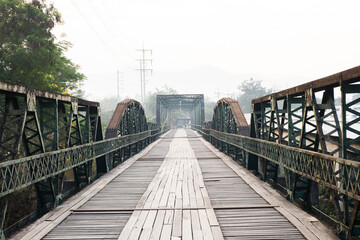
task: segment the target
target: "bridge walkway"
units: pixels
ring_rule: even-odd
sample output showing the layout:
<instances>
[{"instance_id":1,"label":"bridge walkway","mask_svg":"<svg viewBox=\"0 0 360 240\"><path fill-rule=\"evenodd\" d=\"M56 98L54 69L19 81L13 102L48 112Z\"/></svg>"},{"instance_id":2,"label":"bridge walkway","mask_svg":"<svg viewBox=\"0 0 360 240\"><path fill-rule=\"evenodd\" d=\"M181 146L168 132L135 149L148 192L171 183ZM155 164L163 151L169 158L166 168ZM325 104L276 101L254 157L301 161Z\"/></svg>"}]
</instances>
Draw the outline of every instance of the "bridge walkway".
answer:
<instances>
[{"instance_id":1,"label":"bridge walkway","mask_svg":"<svg viewBox=\"0 0 360 240\"><path fill-rule=\"evenodd\" d=\"M138 154L131 158L48 214L13 237L15 239L162 239L337 239L331 231L314 218L287 201L268 185L257 178L205 141L196 133L188 129L180 129L175 132L170 132Z\"/></svg>"}]
</instances>

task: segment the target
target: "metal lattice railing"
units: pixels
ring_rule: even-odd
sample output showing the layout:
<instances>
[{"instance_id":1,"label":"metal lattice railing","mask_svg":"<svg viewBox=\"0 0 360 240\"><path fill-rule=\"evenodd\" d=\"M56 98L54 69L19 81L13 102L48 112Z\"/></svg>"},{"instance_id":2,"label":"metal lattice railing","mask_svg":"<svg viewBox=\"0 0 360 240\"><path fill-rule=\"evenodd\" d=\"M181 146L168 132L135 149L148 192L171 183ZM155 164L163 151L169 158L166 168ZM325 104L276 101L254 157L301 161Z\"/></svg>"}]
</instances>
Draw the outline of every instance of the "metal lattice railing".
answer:
<instances>
[{"instance_id":1,"label":"metal lattice railing","mask_svg":"<svg viewBox=\"0 0 360 240\"><path fill-rule=\"evenodd\" d=\"M353 161L334 157L328 155L288 146L249 137L210 130L210 136L224 142L237 147L245 151L266 159L284 167L284 168L303 176L341 193L357 200L360 200L360 162Z\"/></svg>"},{"instance_id":2,"label":"metal lattice railing","mask_svg":"<svg viewBox=\"0 0 360 240\"><path fill-rule=\"evenodd\" d=\"M139 133L86 144L78 146L50 152L0 163L0 198L22 188L41 181L47 178L55 176L61 173L85 163L89 161L109 153L144 140L158 134L158 131L146 131Z\"/></svg>"}]
</instances>

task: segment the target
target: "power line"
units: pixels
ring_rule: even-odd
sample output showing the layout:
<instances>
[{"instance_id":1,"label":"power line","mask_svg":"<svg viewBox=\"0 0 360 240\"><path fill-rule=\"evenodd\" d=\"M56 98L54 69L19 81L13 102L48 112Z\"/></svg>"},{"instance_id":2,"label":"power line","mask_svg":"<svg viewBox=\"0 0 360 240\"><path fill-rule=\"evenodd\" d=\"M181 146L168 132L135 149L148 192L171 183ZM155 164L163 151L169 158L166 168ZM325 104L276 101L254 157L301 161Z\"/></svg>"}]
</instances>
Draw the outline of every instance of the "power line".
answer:
<instances>
[{"instance_id":1,"label":"power line","mask_svg":"<svg viewBox=\"0 0 360 240\"><path fill-rule=\"evenodd\" d=\"M147 68L148 64L148 63L152 64L152 59L148 58L146 58L146 53L150 53L151 56L152 54L152 50L144 48L144 44L143 43L142 49L135 50L142 53L142 58L138 59L135 60L138 61L140 65L140 68L135 70L141 71L140 72L141 91L141 101L143 105L145 104L146 96L146 80L147 72L148 72L152 73L153 69L149 68Z\"/></svg>"},{"instance_id":2,"label":"power line","mask_svg":"<svg viewBox=\"0 0 360 240\"><path fill-rule=\"evenodd\" d=\"M71 2L77 11L79 13L86 23L90 28L94 34L95 34L98 39L105 47L113 56L116 59L120 62L126 64L107 43L103 39L99 33L97 32L96 28L92 25L88 19L83 13L77 4L75 0L71 0Z\"/></svg>"},{"instance_id":3,"label":"power line","mask_svg":"<svg viewBox=\"0 0 360 240\"><path fill-rule=\"evenodd\" d=\"M107 33L109 33L114 41L117 43L121 42L120 41L113 32L112 29L102 17L98 10L94 5L92 1L89 1L89 5L93 10L95 13L97 17L105 28ZM120 45L116 45L119 47L123 49L122 55L123 54L125 53L129 58L131 56L125 51L127 50ZM115 23L115 20L113 19L110 20L114 22L112 23ZM102 5L104 5L104 2L102 2ZM111 16L110 14L107 16Z\"/></svg>"}]
</instances>

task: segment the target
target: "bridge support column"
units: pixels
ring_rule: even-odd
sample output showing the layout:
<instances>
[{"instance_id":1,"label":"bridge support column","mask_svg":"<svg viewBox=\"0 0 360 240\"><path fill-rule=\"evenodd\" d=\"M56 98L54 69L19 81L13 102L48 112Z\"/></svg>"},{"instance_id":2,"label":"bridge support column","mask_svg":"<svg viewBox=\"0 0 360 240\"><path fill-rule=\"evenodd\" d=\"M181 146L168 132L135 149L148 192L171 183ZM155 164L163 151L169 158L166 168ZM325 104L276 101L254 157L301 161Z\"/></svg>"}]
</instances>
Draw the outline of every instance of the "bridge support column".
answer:
<instances>
[{"instance_id":1,"label":"bridge support column","mask_svg":"<svg viewBox=\"0 0 360 240\"><path fill-rule=\"evenodd\" d=\"M37 195L37 212L38 216L42 215L48 211L56 207L61 204L62 204L63 200L63 194L62 196L63 188L64 175L63 173L53 177L51 177L45 180L35 184L35 187Z\"/></svg>"},{"instance_id":2,"label":"bridge support column","mask_svg":"<svg viewBox=\"0 0 360 240\"><path fill-rule=\"evenodd\" d=\"M4 232L5 228L5 221L7 209L8 203L7 197L4 197L0 199L0 240L5 240L5 236Z\"/></svg>"},{"instance_id":3,"label":"bridge support column","mask_svg":"<svg viewBox=\"0 0 360 240\"><path fill-rule=\"evenodd\" d=\"M76 187L78 190L84 186L89 185L92 181L91 182L92 170L92 161L90 161L88 162L83 164L79 166L74 168L74 176Z\"/></svg>"}]
</instances>

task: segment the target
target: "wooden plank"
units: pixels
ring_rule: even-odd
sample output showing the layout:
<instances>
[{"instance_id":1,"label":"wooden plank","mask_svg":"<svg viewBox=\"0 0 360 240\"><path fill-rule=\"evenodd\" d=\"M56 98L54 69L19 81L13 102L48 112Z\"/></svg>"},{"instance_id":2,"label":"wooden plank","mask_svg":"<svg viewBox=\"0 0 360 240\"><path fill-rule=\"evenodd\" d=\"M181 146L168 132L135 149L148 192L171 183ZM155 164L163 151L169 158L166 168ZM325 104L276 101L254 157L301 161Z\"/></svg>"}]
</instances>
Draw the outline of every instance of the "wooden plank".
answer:
<instances>
[{"instance_id":1,"label":"wooden plank","mask_svg":"<svg viewBox=\"0 0 360 240\"><path fill-rule=\"evenodd\" d=\"M130 218L121 232L120 237L119 235L118 240L123 240L128 239L139 217L142 212L140 211L136 211L135 213L134 211Z\"/></svg>"},{"instance_id":2,"label":"wooden plank","mask_svg":"<svg viewBox=\"0 0 360 240\"><path fill-rule=\"evenodd\" d=\"M212 233L211 227L208 220L207 214L205 210L198 210L202 232L204 239L205 239L209 240L214 239Z\"/></svg>"},{"instance_id":3,"label":"wooden plank","mask_svg":"<svg viewBox=\"0 0 360 240\"><path fill-rule=\"evenodd\" d=\"M162 192L159 192L159 189L162 189L163 185L167 182L165 182L168 177L167 173L168 169L167 165L170 163L168 162L165 158L164 163L160 168L159 171L161 171L161 174L160 174L158 179L156 179L154 184L152 188L150 189L149 196L146 200L145 205L144 203L144 208L154 208L153 203L159 200L161 196ZM157 196L157 200L156 198Z\"/></svg>"},{"instance_id":4,"label":"wooden plank","mask_svg":"<svg viewBox=\"0 0 360 240\"><path fill-rule=\"evenodd\" d=\"M154 210L150 210L143 227L143 231L141 233L140 240L146 240L150 239L151 233L153 229L154 224L158 211Z\"/></svg>"},{"instance_id":5,"label":"wooden plank","mask_svg":"<svg viewBox=\"0 0 360 240\"><path fill-rule=\"evenodd\" d=\"M177 237L181 237L182 235L182 209L180 210L175 210L174 219L172 234L172 236Z\"/></svg>"},{"instance_id":6,"label":"wooden plank","mask_svg":"<svg viewBox=\"0 0 360 240\"><path fill-rule=\"evenodd\" d=\"M164 221L164 226L165 224L169 225L173 224L174 216L174 210L166 210Z\"/></svg>"},{"instance_id":7,"label":"wooden plank","mask_svg":"<svg viewBox=\"0 0 360 240\"><path fill-rule=\"evenodd\" d=\"M204 199L203 199L200 187L204 186L203 179L202 181L201 173L198 172L198 161L195 161L194 166L193 164L193 168L194 182L197 184L194 184L194 188L196 197L196 203L197 207L204 207Z\"/></svg>"},{"instance_id":8,"label":"wooden plank","mask_svg":"<svg viewBox=\"0 0 360 240\"><path fill-rule=\"evenodd\" d=\"M168 178L167 178L165 186L163 192L159 201L159 207L166 207L168 202L170 192L171 184L173 180L175 169L176 164L176 160L172 160L169 169Z\"/></svg>"},{"instance_id":9,"label":"wooden plank","mask_svg":"<svg viewBox=\"0 0 360 240\"><path fill-rule=\"evenodd\" d=\"M201 191L204 201L205 208L212 208L212 206L210 198L206 189L207 188L201 188Z\"/></svg>"},{"instance_id":10,"label":"wooden plank","mask_svg":"<svg viewBox=\"0 0 360 240\"><path fill-rule=\"evenodd\" d=\"M201 229L199 215L197 210L191 210L191 221L192 227L193 239L196 240L202 240L203 238L202 231Z\"/></svg>"},{"instance_id":11,"label":"wooden plank","mask_svg":"<svg viewBox=\"0 0 360 240\"><path fill-rule=\"evenodd\" d=\"M161 232L161 236L160 240L169 240L171 237L172 225L168 224L167 224L165 225L164 225Z\"/></svg>"},{"instance_id":12,"label":"wooden plank","mask_svg":"<svg viewBox=\"0 0 360 240\"><path fill-rule=\"evenodd\" d=\"M132 228L131 233L129 235L128 239L139 239L143 226L146 220L149 213L149 211L141 211L139 216L138 217L136 222ZM123 239L125 239L124 237Z\"/></svg>"},{"instance_id":13,"label":"wooden plank","mask_svg":"<svg viewBox=\"0 0 360 240\"><path fill-rule=\"evenodd\" d=\"M157 215L153 227L150 238L152 240L159 240L160 238L163 226L164 219L165 215L165 210L159 210L157 213Z\"/></svg>"},{"instance_id":14,"label":"wooden plank","mask_svg":"<svg viewBox=\"0 0 360 240\"><path fill-rule=\"evenodd\" d=\"M224 239L223 234L221 230L220 226L212 226L211 228L214 239L218 240L222 240Z\"/></svg>"},{"instance_id":15,"label":"wooden plank","mask_svg":"<svg viewBox=\"0 0 360 240\"><path fill-rule=\"evenodd\" d=\"M185 161L184 164L184 174L182 188L182 193L183 207L190 207L190 199L188 187L188 168L189 166L187 161Z\"/></svg>"},{"instance_id":16,"label":"wooden plank","mask_svg":"<svg viewBox=\"0 0 360 240\"><path fill-rule=\"evenodd\" d=\"M182 235L183 239L192 240L192 233L191 218L191 214L190 210L185 210L183 211L182 228Z\"/></svg>"},{"instance_id":17,"label":"wooden plank","mask_svg":"<svg viewBox=\"0 0 360 240\"><path fill-rule=\"evenodd\" d=\"M208 217L210 226L219 226L219 224L217 218L213 209L206 209L207 217Z\"/></svg>"},{"instance_id":18,"label":"wooden plank","mask_svg":"<svg viewBox=\"0 0 360 240\"><path fill-rule=\"evenodd\" d=\"M152 201L151 208L155 208L159 207L161 198L163 194L165 187L165 186L168 181L168 179L171 179L171 175L170 174L171 170L171 166L175 163L173 161L169 161L165 159L164 161L167 162L165 170L165 173L160 184L156 190L156 194L154 200ZM145 207L149 205L145 204Z\"/></svg>"},{"instance_id":19,"label":"wooden plank","mask_svg":"<svg viewBox=\"0 0 360 240\"><path fill-rule=\"evenodd\" d=\"M151 194L153 189L158 187L157 186L159 183L160 185L160 180L162 177L164 173L161 169L163 168L163 166L167 164L164 160L163 162L159 169L154 178L150 183L140 200L137 205L140 208L144 207L145 203L147 202L150 197L150 193Z\"/></svg>"},{"instance_id":20,"label":"wooden plank","mask_svg":"<svg viewBox=\"0 0 360 240\"><path fill-rule=\"evenodd\" d=\"M176 191L178 180L179 170L181 161L180 160L176 160L175 170L174 174L170 188L169 196L168 201L166 206L169 207L175 207Z\"/></svg>"},{"instance_id":21,"label":"wooden plank","mask_svg":"<svg viewBox=\"0 0 360 240\"><path fill-rule=\"evenodd\" d=\"M190 202L190 206L193 207L197 207L197 204L195 190L194 185L198 184L198 183L194 181L193 172L193 164L194 160L188 160L189 164L188 170L188 179L187 184L188 182L188 187Z\"/></svg>"},{"instance_id":22,"label":"wooden plank","mask_svg":"<svg viewBox=\"0 0 360 240\"><path fill-rule=\"evenodd\" d=\"M183 206L182 189L183 177L184 161L181 161L180 164L178 176L176 188L175 201L175 207L178 208L184 207Z\"/></svg>"}]
</instances>

